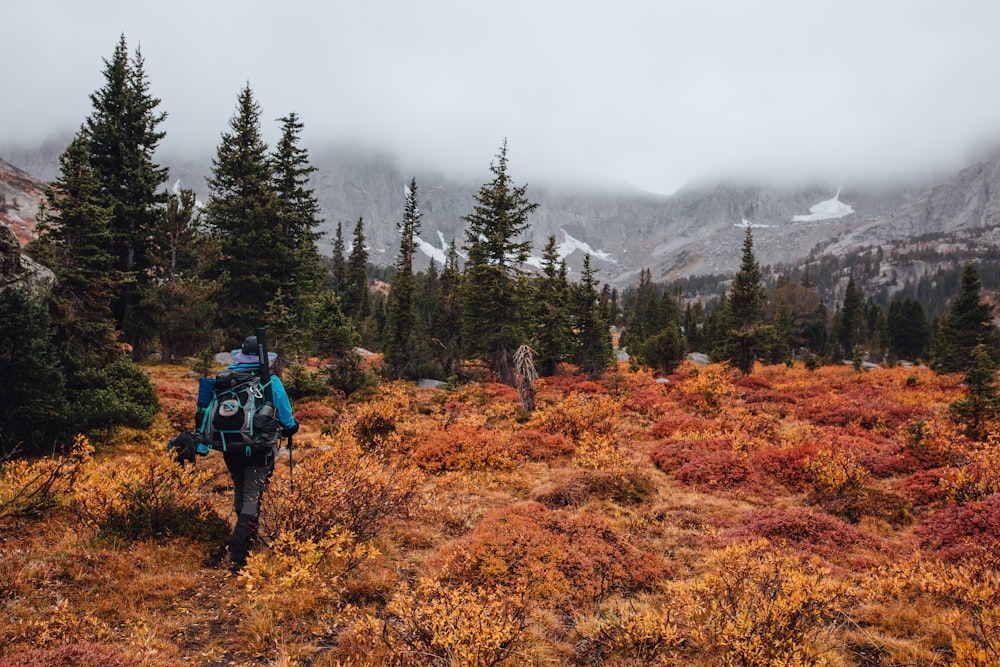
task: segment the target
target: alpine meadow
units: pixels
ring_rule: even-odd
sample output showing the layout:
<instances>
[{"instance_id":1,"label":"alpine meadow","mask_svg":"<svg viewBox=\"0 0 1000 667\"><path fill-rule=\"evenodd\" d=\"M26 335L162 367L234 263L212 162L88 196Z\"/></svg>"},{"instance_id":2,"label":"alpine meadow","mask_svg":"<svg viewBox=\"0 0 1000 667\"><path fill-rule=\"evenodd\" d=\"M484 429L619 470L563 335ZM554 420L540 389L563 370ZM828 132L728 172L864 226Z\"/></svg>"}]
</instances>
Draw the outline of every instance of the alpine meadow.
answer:
<instances>
[{"instance_id":1,"label":"alpine meadow","mask_svg":"<svg viewBox=\"0 0 1000 667\"><path fill-rule=\"evenodd\" d=\"M279 140L268 146L260 102L247 82L215 150L203 202L192 188L169 186L169 169L156 161L166 113L152 93L144 56L121 36L105 66L89 113L60 154L57 176L39 191L30 231L3 224L0 296L0 613L0 667L77 667L271 665L276 667L489 666L979 667L1000 664L1000 337L994 305L1000 292L1000 251L965 238L919 233L905 250L880 244L812 255L798 264L761 264L756 243L769 229L744 219L725 263L733 272L683 276L645 266L619 283L604 280L598 251L568 260L555 234L534 245L532 226L545 207L517 177L516 145L500 136L482 185L465 200L461 235L421 256L433 209L422 208L425 185L411 175L399 195L392 251L380 264L368 240L376 219L324 220L303 120L292 110L276 119ZM230 457L202 444L203 383L236 362L265 368L261 399L288 392L295 420L283 415L276 458L253 522L252 550L233 568L226 542L245 523ZM0 191L0 212L10 221L28 197ZM889 276L889 266L924 267L921 274ZM180 433L192 436L189 452L173 446Z\"/></svg>"}]
</instances>

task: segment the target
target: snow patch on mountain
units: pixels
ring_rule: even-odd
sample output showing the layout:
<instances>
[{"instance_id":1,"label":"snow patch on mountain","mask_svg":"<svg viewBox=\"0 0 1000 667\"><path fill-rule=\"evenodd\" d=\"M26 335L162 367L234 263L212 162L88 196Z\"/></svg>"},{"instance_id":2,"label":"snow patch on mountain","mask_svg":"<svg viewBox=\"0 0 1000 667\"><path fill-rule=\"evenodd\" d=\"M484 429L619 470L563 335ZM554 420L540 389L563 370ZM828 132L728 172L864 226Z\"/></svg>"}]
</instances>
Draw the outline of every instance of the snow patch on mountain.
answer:
<instances>
[{"instance_id":1,"label":"snow patch on mountain","mask_svg":"<svg viewBox=\"0 0 1000 667\"><path fill-rule=\"evenodd\" d=\"M557 245L556 249L559 259L564 260L578 250L594 258L603 260L616 265L617 261L607 252L593 249L588 243L577 239L569 235L564 229L559 229L564 237L563 241ZM535 256L530 256L526 263L531 266L541 268L543 264L542 258Z\"/></svg>"},{"instance_id":2,"label":"snow patch on mountain","mask_svg":"<svg viewBox=\"0 0 1000 667\"><path fill-rule=\"evenodd\" d=\"M843 203L838 199L841 191L838 187L837 192L833 198L822 201L810 208L810 213L805 215L796 215L791 218L792 222L808 222L841 218L854 213L854 209L849 205Z\"/></svg>"},{"instance_id":3,"label":"snow patch on mountain","mask_svg":"<svg viewBox=\"0 0 1000 667\"><path fill-rule=\"evenodd\" d=\"M758 223L754 223L746 218L742 218L740 223L733 223L735 227L742 228L750 228L754 229L761 228L768 228L772 226L770 225Z\"/></svg>"}]
</instances>

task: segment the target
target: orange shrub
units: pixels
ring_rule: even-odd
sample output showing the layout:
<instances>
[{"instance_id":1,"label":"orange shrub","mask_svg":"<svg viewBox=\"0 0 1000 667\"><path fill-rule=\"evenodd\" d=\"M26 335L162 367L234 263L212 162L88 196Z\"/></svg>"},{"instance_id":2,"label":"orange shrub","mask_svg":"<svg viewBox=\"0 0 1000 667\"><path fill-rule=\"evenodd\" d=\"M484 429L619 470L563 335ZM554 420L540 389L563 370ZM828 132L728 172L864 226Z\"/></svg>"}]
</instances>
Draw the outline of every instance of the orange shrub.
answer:
<instances>
[{"instance_id":1,"label":"orange shrub","mask_svg":"<svg viewBox=\"0 0 1000 667\"><path fill-rule=\"evenodd\" d=\"M528 460L537 461L546 461L572 453L574 448L572 443L563 435L558 433L548 433L539 429L532 428L516 431L513 435L512 449L520 456Z\"/></svg>"},{"instance_id":2,"label":"orange shrub","mask_svg":"<svg viewBox=\"0 0 1000 667\"><path fill-rule=\"evenodd\" d=\"M617 400L612 396L605 394L592 394L574 391L565 397L563 401L557 405L545 405L536 410L529 423L529 427L542 429L548 432L562 434L575 442L583 433L609 433L620 420L620 410Z\"/></svg>"},{"instance_id":3,"label":"orange shrub","mask_svg":"<svg viewBox=\"0 0 1000 667\"><path fill-rule=\"evenodd\" d=\"M470 534L445 548L437 556L444 578L487 588L502 586L508 589L524 587L530 597L570 606L589 601L601 600L616 590L633 591L650 587L665 573L667 564L661 557L638 550L620 535L600 515L588 514L575 517L560 511L549 510L539 503L531 502L499 508L488 514Z\"/></svg>"},{"instance_id":4,"label":"orange shrub","mask_svg":"<svg viewBox=\"0 0 1000 667\"><path fill-rule=\"evenodd\" d=\"M518 460L517 449L513 444L510 433L505 431L457 425L444 430L429 431L414 437L411 443L411 460L420 468L432 473L459 470L497 470L510 469Z\"/></svg>"}]
</instances>

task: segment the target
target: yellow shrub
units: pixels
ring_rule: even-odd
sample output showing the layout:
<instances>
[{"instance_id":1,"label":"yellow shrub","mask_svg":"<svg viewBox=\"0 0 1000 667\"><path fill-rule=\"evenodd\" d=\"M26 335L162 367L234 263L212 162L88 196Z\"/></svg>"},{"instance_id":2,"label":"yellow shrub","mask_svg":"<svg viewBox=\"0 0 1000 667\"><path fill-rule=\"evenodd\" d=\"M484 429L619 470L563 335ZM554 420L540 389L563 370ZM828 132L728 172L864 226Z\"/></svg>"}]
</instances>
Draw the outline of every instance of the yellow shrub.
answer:
<instances>
[{"instance_id":1,"label":"yellow shrub","mask_svg":"<svg viewBox=\"0 0 1000 667\"><path fill-rule=\"evenodd\" d=\"M34 460L14 459L0 464L0 520L8 517L34 514L54 504L60 496L71 492L81 469L91 461L93 449L86 437L78 434L71 448L64 454Z\"/></svg>"}]
</instances>

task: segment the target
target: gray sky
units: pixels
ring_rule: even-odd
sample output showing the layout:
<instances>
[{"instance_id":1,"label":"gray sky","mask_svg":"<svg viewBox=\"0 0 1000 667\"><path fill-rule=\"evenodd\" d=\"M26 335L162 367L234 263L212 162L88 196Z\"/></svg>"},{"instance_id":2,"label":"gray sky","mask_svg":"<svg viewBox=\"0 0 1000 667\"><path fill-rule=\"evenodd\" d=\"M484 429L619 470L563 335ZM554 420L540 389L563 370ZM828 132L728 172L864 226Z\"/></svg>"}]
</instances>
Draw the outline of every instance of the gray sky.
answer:
<instances>
[{"instance_id":1,"label":"gray sky","mask_svg":"<svg viewBox=\"0 0 1000 667\"><path fill-rule=\"evenodd\" d=\"M130 49L141 48L151 89L165 112L163 152L195 149L212 154L236 109L237 93L248 81L262 109L262 126L269 143L277 137L279 117L295 110L305 125L303 144L312 152L328 139L347 140L392 154L404 169L435 169L449 176L489 180L489 165L505 137L513 180L535 184L624 184L664 194L698 179L728 177L843 180L904 177L925 169L951 170L1000 138L1000 2L991 0L508 0L499 3L474 0L216 0L153 2L146 0L33 0L7 3L3 11L0 146L24 146L77 128L91 110L89 95L103 84L102 68L123 33Z\"/></svg>"}]
</instances>

